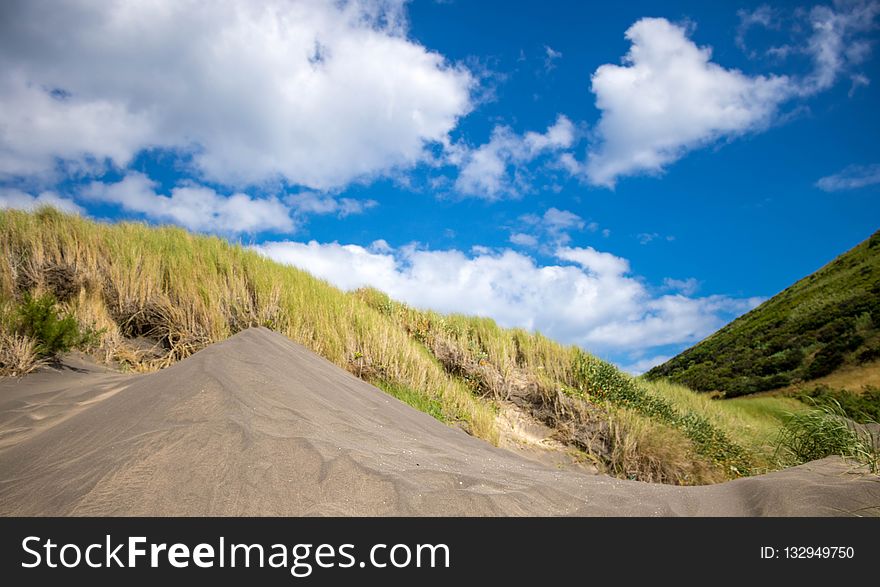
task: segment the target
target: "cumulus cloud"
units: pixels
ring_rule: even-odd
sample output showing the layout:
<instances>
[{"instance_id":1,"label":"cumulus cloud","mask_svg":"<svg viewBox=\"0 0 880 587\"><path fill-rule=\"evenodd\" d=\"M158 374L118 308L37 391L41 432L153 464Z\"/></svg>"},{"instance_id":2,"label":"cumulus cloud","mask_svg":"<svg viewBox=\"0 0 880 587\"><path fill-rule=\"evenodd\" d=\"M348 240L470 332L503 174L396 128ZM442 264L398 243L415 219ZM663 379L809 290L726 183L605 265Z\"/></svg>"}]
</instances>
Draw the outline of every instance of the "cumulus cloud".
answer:
<instances>
[{"instance_id":1,"label":"cumulus cloud","mask_svg":"<svg viewBox=\"0 0 880 587\"><path fill-rule=\"evenodd\" d=\"M811 71L805 76L767 75L750 76L736 69L728 69L712 61L712 48L698 46L689 38L687 29L661 18L643 18L631 26L624 35L632 44L621 65L607 64L600 66L592 76L592 90L601 113L584 165L569 157L563 163L571 172L584 174L591 184L612 188L619 177L643 173L656 175L691 150L762 130L777 119L781 105L791 100L808 97L832 87L844 74L849 73L854 89L869 82L867 76L853 69L869 57L871 45L864 35L875 28L880 1L836 1L833 6L819 6L795 14L805 14L807 36L796 44L775 47L771 50L777 58L798 52L808 55L814 63ZM741 11L737 43L744 47L744 34L753 26L780 27L778 10L760 7L753 11Z\"/></svg>"},{"instance_id":2,"label":"cumulus cloud","mask_svg":"<svg viewBox=\"0 0 880 587\"><path fill-rule=\"evenodd\" d=\"M495 126L489 141L475 149L463 152L455 152L456 161L461 167L454 187L460 194L495 200L504 197L516 197L529 190L528 182L524 177L526 164L545 154L558 154L573 145L575 138L575 129L572 121L563 115L559 115L554 123L543 133L530 131L520 136L507 126Z\"/></svg>"},{"instance_id":3,"label":"cumulus cloud","mask_svg":"<svg viewBox=\"0 0 880 587\"><path fill-rule=\"evenodd\" d=\"M198 175L215 183L240 186L278 180L318 189L344 185L353 180L411 166L427 158L426 147L446 141L457 120L472 108L473 75L407 37L404 3L396 0L356 0L345 2L268 0L264 2L165 0L149 2L93 2L85 0L13 0L0 6L0 176L45 175L61 167L88 171L107 163L123 168L143 149L162 148L184 153Z\"/></svg>"},{"instance_id":4,"label":"cumulus cloud","mask_svg":"<svg viewBox=\"0 0 880 587\"><path fill-rule=\"evenodd\" d=\"M0 209L8 209L33 210L42 206L51 206L62 211L79 214L84 213L84 210L71 199L59 196L56 192L50 191L44 191L35 195L13 188L0 188Z\"/></svg>"},{"instance_id":5,"label":"cumulus cloud","mask_svg":"<svg viewBox=\"0 0 880 587\"><path fill-rule=\"evenodd\" d=\"M823 177L816 182L816 186L824 191L830 192L856 189L880 183L880 164L874 164L870 165L850 165L839 172L829 176Z\"/></svg>"},{"instance_id":6,"label":"cumulus cloud","mask_svg":"<svg viewBox=\"0 0 880 587\"><path fill-rule=\"evenodd\" d=\"M632 44L623 65L601 65L592 76L592 90L596 96L596 105L603 112L596 128L598 140L588 154L586 173L590 183L613 188L619 176L642 172L657 173L691 149L708 144L724 136L733 136L765 127L776 113L777 105L791 95L791 81L781 76L748 76L735 69L726 69L711 61L711 48L697 46L688 37L685 29L660 18L646 18L640 20L627 30L626 37Z\"/></svg>"},{"instance_id":7,"label":"cumulus cloud","mask_svg":"<svg viewBox=\"0 0 880 587\"><path fill-rule=\"evenodd\" d=\"M156 192L158 184L143 174L133 172L126 175L121 181L113 183L93 182L84 187L81 194L84 199L117 205L126 211L141 214L153 220L174 223L192 230L225 234L254 233L266 231L291 232L294 228L289 209L275 197L255 198L243 193L235 193L229 196L221 195L209 187L197 185L183 185L173 188L168 196Z\"/></svg>"},{"instance_id":8,"label":"cumulus cloud","mask_svg":"<svg viewBox=\"0 0 880 587\"><path fill-rule=\"evenodd\" d=\"M760 300L711 296L696 298L682 294L654 296L639 277L631 275L628 260L591 248L560 247L554 252L555 262L543 265L531 257L514 251L477 248L468 253L457 250L424 250L414 246L393 248L384 243L368 247L330 243L282 241L265 243L254 248L275 260L300 267L347 290L366 285L374 286L407 303L444 312L459 312L492 317L503 326L536 329L557 340L577 344L597 352L621 350L632 352L661 345L692 342L705 336L732 317L754 307Z\"/></svg>"}]
</instances>

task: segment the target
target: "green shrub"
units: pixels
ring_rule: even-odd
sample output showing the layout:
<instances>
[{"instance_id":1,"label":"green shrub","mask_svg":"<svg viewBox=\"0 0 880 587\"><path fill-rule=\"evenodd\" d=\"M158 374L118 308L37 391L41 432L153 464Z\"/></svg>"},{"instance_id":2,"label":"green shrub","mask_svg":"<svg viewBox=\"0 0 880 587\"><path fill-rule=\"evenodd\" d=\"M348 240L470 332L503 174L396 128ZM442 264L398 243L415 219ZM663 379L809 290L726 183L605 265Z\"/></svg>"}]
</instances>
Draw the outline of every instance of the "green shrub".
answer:
<instances>
[{"instance_id":1,"label":"green shrub","mask_svg":"<svg viewBox=\"0 0 880 587\"><path fill-rule=\"evenodd\" d=\"M36 341L36 355L41 358L50 358L79 346L87 343L94 333L81 331L78 323L73 315L59 316L56 298L51 294L45 294L39 297L34 297L30 293L26 293L17 311L16 329L19 334L29 337Z\"/></svg>"},{"instance_id":2,"label":"green shrub","mask_svg":"<svg viewBox=\"0 0 880 587\"><path fill-rule=\"evenodd\" d=\"M880 388L870 386L866 386L861 393L854 392L844 389L834 389L824 385L818 385L811 389L803 391L796 395L797 399L815 405L832 405L836 403L845 413L847 417L858 422L867 423L880 420Z\"/></svg>"},{"instance_id":3,"label":"green shrub","mask_svg":"<svg viewBox=\"0 0 880 587\"><path fill-rule=\"evenodd\" d=\"M810 380L825 376L832 372L843 363L844 359L843 353L835 347L831 346L827 346L817 353L807 368L805 374L805 379Z\"/></svg>"},{"instance_id":4,"label":"green shrub","mask_svg":"<svg viewBox=\"0 0 880 587\"><path fill-rule=\"evenodd\" d=\"M633 378L626 375L609 363L595 359L579 352L575 355L572 367L578 381L578 391L598 399L602 399L616 406L632 410L642 416L659 421L679 430L693 442L695 450L715 463L724 466L738 475L747 474L751 467L749 457L741 446L730 440L724 432L713 424L704 416L688 410L679 410L663 397L649 392Z\"/></svg>"}]
</instances>

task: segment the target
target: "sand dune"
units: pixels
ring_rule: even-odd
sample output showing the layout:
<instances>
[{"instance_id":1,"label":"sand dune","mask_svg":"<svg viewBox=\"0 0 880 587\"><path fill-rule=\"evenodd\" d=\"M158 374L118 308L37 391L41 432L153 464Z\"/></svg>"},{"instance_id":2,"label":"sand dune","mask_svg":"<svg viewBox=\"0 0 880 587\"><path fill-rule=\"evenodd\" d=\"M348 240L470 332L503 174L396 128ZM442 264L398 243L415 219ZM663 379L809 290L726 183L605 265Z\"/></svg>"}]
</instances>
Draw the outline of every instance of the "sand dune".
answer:
<instances>
[{"instance_id":1,"label":"sand dune","mask_svg":"<svg viewBox=\"0 0 880 587\"><path fill-rule=\"evenodd\" d=\"M158 373L134 376L93 369L44 373L0 383L0 515L707 515L730 516L775 515L880 515L880 477L857 474L841 459L827 459L780 472L707 487L682 488L618 480L604 476L552 469L471 437L405 405L282 336L265 329L251 329Z\"/></svg>"}]
</instances>

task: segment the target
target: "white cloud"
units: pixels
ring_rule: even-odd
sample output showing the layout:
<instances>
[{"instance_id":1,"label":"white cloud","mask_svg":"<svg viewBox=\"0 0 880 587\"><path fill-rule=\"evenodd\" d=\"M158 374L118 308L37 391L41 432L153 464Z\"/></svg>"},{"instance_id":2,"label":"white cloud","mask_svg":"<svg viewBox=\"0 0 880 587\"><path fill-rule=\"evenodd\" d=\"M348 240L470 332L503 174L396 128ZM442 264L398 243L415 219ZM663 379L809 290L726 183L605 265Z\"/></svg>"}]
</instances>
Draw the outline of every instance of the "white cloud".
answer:
<instances>
[{"instance_id":1,"label":"white cloud","mask_svg":"<svg viewBox=\"0 0 880 587\"><path fill-rule=\"evenodd\" d=\"M596 105L603 112L596 128L598 139L589 152L586 168L587 177L592 184L613 187L619 176L642 172L657 173L691 149L705 145L725 136L733 136L762 128L770 122L780 102L791 95L791 83L787 77L747 76L737 70L724 68L711 61L711 49L695 45L688 37L684 28L658 18L643 18L627 30L626 37L632 44L623 65L601 65L592 76L592 90L596 96Z\"/></svg>"},{"instance_id":2,"label":"white cloud","mask_svg":"<svg viewBox=\"0 0 880 587\"><path fill-rule=\"evenodd\" d=\"M554 252L556 263L541 265L529 256L509 250L498 251L478 247L469 254L456 250L421 250L414 246L370 248L352 245L289 242L267 242L254 248L279 262L295 265L348 290L367 285L377 287L395 298L420 307L492 317L504 326L536 329L553 338L566 343L575 343L597 352L621 350L632 352L661 345L692 342L710 333L732 316L754 307L759 300L712 296L697 298L675 295L653 296L640 278L631 275L628 260L590 248L561 247Z\"/></svg>"},{"instance_id":3,"label":"white cloud","mask_svg":"<svg viewBox=\"0 0 880 587\"><path fill-rule=\"evenodd\" d=\"M510 242L523 246L534 247L544 240L551 246L556 247L567 244L571 241L570 231L581 231L585 228L594 233L598 228L598 224L594 222L588 224L579 216L572 212L551 207L545 211L543 215L528 214L521 216L519 220L530 232L517 232L511 236Z\"/></svg>"},{"instance_id":4,"label":"white cloud","mask_svg":"<svg viewBox=\"0 0 880 587\"><path fill-rule=\"evenodd\" d=\"M514 233L509 237L509 241L513 244L528 247L533 247L537 246L539 241L535 236L525 233Z\"/></svg>"},{"instance_id":5,"label":"white cloud","mask_svg":"<svg viewBox=\"0 0 880 587\"><path fill-rule=\"evenodd\" d=\"M837 191L856 189L880 183L880 164L874 164L870 165L851 165L845 168L841 171L835 174L821 178L816 182L816 186L824 191L830 192Z\"/></svg>"},{"instance_id":6,"label":"white cloud","mask_svg":"<svg viewBox=\"0 0 880 587\"><path fill-rule=\"evenodd\" d=\"M809 97L830 87L847 72L853 84L851 91L870 82L865 75L853 70L870 56L871 42L861 37L875 28L880 1L836 1L833 7L817 6L808 11L794 12L807 20L807 37L797 44L774 47L766 52L780 59L794 53L808 54L814 64L812 70L805 76L763 75L749 76L736 69L727 69L712 61L712 48L698 46L690 39L685 28L661 18L642 18L625 31L631 46L621 65L607 64L600 66L592 76L592 90L602 113L584 166L572 158L564 158L560 163L572 173L584 173L591 184L613 188L619 177L642 173L657 174L691 150L764 129L776 120L781 105L793 99ZM751 26L781 27L779 10L761 7L752 12L740 11L741 24L735 40L745 49L744 35Z\"/></svg>"},{"instance_id":7,"label":"white cloud","mask_svg":"<svg viewBox=\"0 0 880 587\"><path fill-rule=\"evenodd\" d=\"M475 149L462 152L460 148L453 148L454 159L450 161L461 166L455 185L456 190L462 194L493 200L505 197L517 197L524 191L528 191L529 187L523 176L525 172L524 166L544 154L557 153L572 146L575 139L575 128L571 121L563 115L559 115L556 121L543 133L527 132L521 137L505 126L496 126L493 130L490 141Z\"/></svg>"},{"instance_id":8,"label":"white cloud","mask_svg":"<svg viewBox=\"0 0 880 587\"><path fill-rule=\"evenodd\" d=\"M578 230L584 228L585 224L582 218L576 214L565 210L560 210L554 207L550 207L543 215L543 224L548 232L555 233L574 229Z\"/></svg>"},{"instance_id":9,"label":"white cloud","mask_svg":"<svg viewBox=\"0 0 880 587\"><path fill-rule=\"evenodd\" d=\"M562 248L557 251L556 256L560 259L571 261L578 264L586 271L591 274L599 276L619 276L629 273L630 269L629 262L625 259L616 256L610 253L600 252L591 247L584 248Z\"/></svg>"},{"instance_id":10,"label":"white cloud","mask_svg":"<svg viewBox=\"0 0 880 587\"><path fill-rule=\"evenodd\" d=\"M625 365L621 366L621 369L633 375L640 375L656 366L666 362L672 357L668 355L656 355L654 356L646 357Z\"/></svg>"},{"instance_id":11,"label":"white cloud","mask_svg":"<svg viewBox=\"0 0 880 587\"><path fill-rule=\"evenodd\" d=\"M815 6L809 12L809 21L812 32L807 44L806 50L814 60L814 70L806 79L802 89L802 93L809 94L830 88L837 80L841 73L864 62L871 52L871 43L863 39L859 39L857 35L876 29L875 21L880 11L880 1L836 1L833 8L828 6Z\"/></svg>"},{"instance_id":12,"label":"white cloud","mask_svg":"<svg viewBox=\"0 0 880 587\"><path fill-rule=\"evenodd\" d=\"M11 188L0 188L0 209L10 209L33 210L42 206L51 206L66 212L78 214L83 214L84 210L71 199L61 197L56 193L52 191L44 191L36 195L33 195L17 189Z\"/></svg>"},{"instance_id":13,"label":"white cloud","mask_svg":"<svg viewBox=\"0 0 880 587\"><path fill-rule=\"evenodd\" d=\"M361 200L343 197L338 199L332 195L314 192L302 192L286 196L285 201L299 214L316 214L320 215L333 214L340 218L363 213L367 210L378 206L378 202L371 199Z\"/></svg>"},{"instance_id":14,"label":"white cloud","mask_svg":"<svg viewBox=\"0 0 880 587\"><path fill-rule=\"evenodd\" d=\"M545 45L544 48L545 52L544 61L544 68L545 72L549 72L556 68L556 61L562 58L562 53L554 49L548 45Z\"/></svg>"},{"instance_id":15,"label":"white cloud","mask_svg":"<svg viewBox=\"0 0 880 587\"><path fill-rule=\"evenodd\" d=\"M668 242L671 242L676 240L675 236L671 235L664 236L656 232L650 233L640 233L636 235L636 239L637 239L640 245L646 245L656 240L664 240Z\"/></svg>"},{"instance_id":16,"label":"white cloud","mask_svg":"<svg viewBox=\"0 0 880 587\"><path fill-rule=\"evenodd\" d=\"M796 54L807 55L813 62L813 71L798 82L797 93L808 95L830 88L842 74L848 73L853 83L852 93L859 86L867 85L869 79L864 74L854 70L868 58L871 52L872 41L861 36L877 28L875 21L880 11L880 3L875 0L835 0L832 6L818 5L808 10L801 8L789 11L764 5L752 11L742 9L737 13L740 18L740 24L737 30L736 43L751 58L758 57L758 52L746 46L745 36L751 27L762 27L779 31L786 23L789 29L790 42L770 47L764 51L765 55L780 60Z\"/></svg>"},{"instance_id":17,"label":"white cloud","mask_svg":"<svg viewBox=\"0 0 880 587\"><path fill-rule=\"evenodd\" d=\"M116 183L92 182L83 189L82 196L87 199L119 205L126 211L142 214L153 220L171 222L196 231L214 232L223 234L252 233L266 231L291 232L294 228L289 209L275 197L257 199L242 193L235 193L228 197L220 194L208 187L196 185L184 185L173 188L169 196L156 193L158 184L141 173L132 172Z\"/></svg>"},{"instance_id":18,"label":"white cloud","mask_svg":"<svg viewBox=\"0 0 880 587\"><path fill-rule=\"evenodd\" d=\"M700 282L695 278L689 278L682 280L671 278L664 278L663 283L664 287L670 290L675 291L687 296L693 295L700 288Z\"/></svg>"},{"instance_id":19,"label":"white cloud","mask_svg":"<svg viewBox=\"0 0 880 587\"><path fill-rule=\"evenodd\" d=\"M448 134L471 108L474 78L465 68L449 64L442 56L407 38L403 1L394 0L354 0L349 2L267 0L263 2L172 0L145 2L114 2L23 0L0 5L0 152L0 176L50 174L60 161L63 166L90 169L107 161L123 168L141 149L161 147L185 152L202 178L227 185L241 185L280 180L320 189L411 166L427 158L426 146L448 140Z\"/></svg>"},{"instance_id":20,"label":"white cloud","mask_svg":"<svg viewBox=\"0 0 880 587\"><path fill-rule=\"evenodd\" d=\"M735 44L751 58L756 58L758 55L756 51L748 47L746 41L746 37L750 29L757 27L776 29L780 28L780 18L779 11L765 4L760 6L753 10L741 9L737 11L737 15L740 21L736 31Z\"/></svg>"}]
</instances>

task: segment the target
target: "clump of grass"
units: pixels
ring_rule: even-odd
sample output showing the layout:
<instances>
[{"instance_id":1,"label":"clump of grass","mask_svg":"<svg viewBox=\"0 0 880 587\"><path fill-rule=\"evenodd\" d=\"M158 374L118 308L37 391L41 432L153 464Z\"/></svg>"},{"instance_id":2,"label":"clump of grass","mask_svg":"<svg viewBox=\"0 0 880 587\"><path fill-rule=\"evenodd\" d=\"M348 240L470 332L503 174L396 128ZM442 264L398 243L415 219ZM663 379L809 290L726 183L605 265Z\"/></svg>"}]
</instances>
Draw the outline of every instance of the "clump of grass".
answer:
<instances>
[{"instance_id":1,"label":"clump of grass","mask_svg":"<svg viewBox=\"0 0 880 587\"><path fill-rule=\"evenodd\" d=\"M37 344L34 339L16 333L0 332L0 376L21 377L35 370L45 362L36 351Z\"/></svg>"},{"instance_id":2,"label":"clump of grass","mask_svg":"<svg viewBox=\"0 0 880 587\"><path fill-rule=\"evenodd\" d=\"M637 480L680 485L702 484L722 481L728 476L700 455L694 453L693 446L682 431L659 423L628 409L620 409L608 414L609 427L610 453L607 466L609 472L619 477Z\"/></svg>"},{"instance_id":3,"label":"clump of grass","mask_svg":"<svg viewBox=\"0 0 880 587\"><path fill-rule=\"evenodd\" d=\"M876 472L880 463L880 449L876 436L867 428L854 422L848 418L844 409L836 401L832 400L826 403L816 404L815 408L789 416L780 432L777 446L782 459L798 464L834 455L838 455L854 459L869 466L872 472Z\"/></svg>"},{"instance_id":4,"label":"clump of grass","mask_svg":"<svg viewBox=\"0 0 880 587\"><path fill-rule=\"evenodd\" d=\"M408 388L404 386L383 381L375 381L375 385L390 395L418 410L428 414L441 422L446 423L450 420L449 416L444 413L444 408L442 402L435 398L428 396L421 392Z\"/></svg>"}]
</instances>

